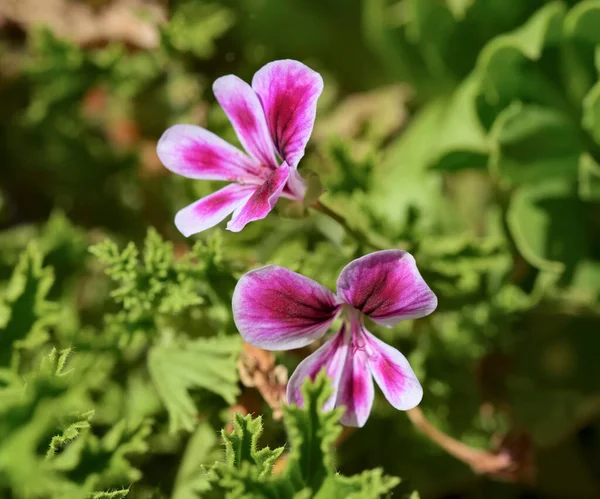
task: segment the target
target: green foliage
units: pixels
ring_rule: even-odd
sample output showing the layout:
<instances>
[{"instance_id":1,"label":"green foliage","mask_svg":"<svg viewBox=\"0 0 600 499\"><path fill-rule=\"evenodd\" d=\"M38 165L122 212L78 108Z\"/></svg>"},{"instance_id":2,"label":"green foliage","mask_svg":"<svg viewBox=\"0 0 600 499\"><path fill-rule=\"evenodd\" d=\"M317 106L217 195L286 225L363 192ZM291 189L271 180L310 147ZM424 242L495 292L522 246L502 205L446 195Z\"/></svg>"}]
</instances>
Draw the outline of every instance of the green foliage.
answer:
<instances>
[{"instance_id":1,"label":"green foliage","mask_svg":"<svg viewBox=\"0 0 600 499\"><path fill-rule=\"evenodd\" d=\"M600 416L597 355L600 324L600 3L596 0L332 0L328 2L189 0L149 2L122 26L120 14L137 2L82 0L47 3L48 27L39 27L24 10L2 9L0 37L0 497L175 499L231 495L279 497L401 497L418 488L424 497L470 496L593 497L598 489ZM469 446L507 452L517 460L511 470L528 470L530 455L538 471L535 483L523 484L520 474L510 486L481 477L434 445L377 393L369 423L332 445L339 432L336 413L320 413L319 387L308 386L309 406L286 409L287 437L256 389L238 383L238 355L243 347L231 315L231 295L241 274L263 265L277 263L334 288L340 271L351 260L379 248L402 248L413 252L421 273L440 299L436 313L417 321L405 321L390 329L368 324L371 331L406 354L424 387L422 410L433 425ZM309 185L303 206L282 198L267 219L251 223L239 234L214 228L185 241L172 221L178 210L223 185L178 177L161 166L155 152L159 136L173 123L199 124L235 144L238 140L210 89L215 78L232 73L247 81L265 63L280 58L297 58L321 73L325 81L313 134L298 169ZM276 353L276 362L291 372L309 350ZM234 418L233 431L223 435L228 459L222 460L218 433L238 410L255 416ZM319 199L347 221L344 225L311 207ZM72 21L71 13L90 12L89 22ZM276 459L287 459L283 471L270 472ZM385 475L403 476L402 485ZM53 15L57 3L66 9Z\"/></svg>"},{"instance_id":2,"label":"green foliage","mask_svg":"<svg viewBox=\"0 0 600 499\"><path fill-rule=\"evenodd\" d=\"M42 265L42 254L35 244L30 244L21 256L13 272L11 279L3 293L0 309L0 367L8 366L10 362L17 363L20 349L31 349L44 342L48 336L48 329L55 324L58 318L56 304L45 299L54 281L52 269Z\"/></svg>"},{"instance_id":3,"label":"green foliage","mask_svg":"<svg viewBox=\"0 0 600 499\"><path fill-rule=\"evenodd\" d=\"M138 317L151 311L166 314L179 312L188 307L202 303L202 298L199 293L199 280L204 274L203 245L197 244L192 251L177 260L174 254L172 242L163 240L155 229L149 229L141 255L133 243L128 244L122 252L111 239L89 249L97 257L100 262L107 266L106 274L120 286L110 294L120 305L133 316Z\"/></svg>"},{"instance_id":4,"label":"green foliage","mask_svg":"<svg viewBox=\"0 0 600 499\"><path fill-rule=\"evenodd\" d=\"M94 411L89 409L93 404L89 396L89 387L81 373L65 368L70 350L59 352L53 350L41 358L41 366L24 375L24 382L16 378L0 390L0 420L0 435L2 439L0 446L0 490L12 490L16 497L59 497L76 498L99 497L125 497L127 490L102 492L103 488L113 487L117 483L126 483L139 478L139 473L128 461L129 455L143 453L147 448L144 441L150 431L147 425L127 436L123 431L119 434L119 425L100 440L90 432Z\"/></svg>"},{"instance_id":5,"label":"green foliage","mask_svg":"<svg viewBox=\"0 0 600 499\"><path fill-rule=\"evenodd\" d=\"M214 464L209 473L213 493L219 493L214 497L245 497L268 498L286 497L303 498L382 498L399 483L399 478L384 476L381 469L367 471L357 476L347 477L338 474L334 466L332 448L341 431L338 422L342 409L326 412L322 410L322 406L332 393L329 380L324 371L312 383L309 379L303 385L304 408L293 406L286 407L284 416L291 450L286 460L286 468L278 475L272 475L273 465L283 455L284 447L272 450L267 447L257 451L257 443L263 431L262 417L234 415L233 430L230 434L222 430L222 438L225 444L225 460Z\"/></svg>"},{"instance_id":6,"label":"green foliage","mask_svg":"<svg viewBox=\"0 0 600 499\"><path fill-rule=\"evenodd\" d=\"M148 368L159 395L167 408L170 418L170 427L173 432L182 429L190 431L194 428L197 417L196 406L187 391L193 388L203 388L219 395L229 404L233 404L238 394L236 366L236 361L241 342L239 337L219 337L208 339L186 340L176 343L171 338L164 338L162 342L152 347L148 354Z\"/></svg>"}]
</instances>

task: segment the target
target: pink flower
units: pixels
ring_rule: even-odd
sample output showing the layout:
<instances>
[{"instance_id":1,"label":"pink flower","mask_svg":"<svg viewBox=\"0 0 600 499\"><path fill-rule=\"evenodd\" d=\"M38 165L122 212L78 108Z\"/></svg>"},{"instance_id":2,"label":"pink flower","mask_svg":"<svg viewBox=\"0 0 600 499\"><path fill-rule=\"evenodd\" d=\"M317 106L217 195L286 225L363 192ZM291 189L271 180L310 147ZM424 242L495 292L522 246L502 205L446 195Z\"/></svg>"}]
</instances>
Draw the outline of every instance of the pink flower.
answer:
<instances>
[{"instance_id":1,"label":"pink flower","mask_svg":"<svg viewBox=\"0 0 600 499\"><path fill-rule=\"evenodd\" d=\"M430 314L437 307L437 298L421 277L414 259L409 253L398 250L388 250L372 253L353 261L343 269L337 283L337 296L325 287L306 277L281 267L271 265L246 273L239 281L233 294L233 313L235 322L244 340L252 345L271 350L288 350L302 347L323 336L338 315L343 314L344 319L339 331L315 352L302 361L290 378L287 390L287 402L302 405L301 384L309 376L312 380L323 367L333 382L334 393L325 406L325 410L344 405L346 409L341 421L348 426L363 426L370 413L374 396L373 377L389 402L398 410L408 410L418 405L422 397L422 388L407 360L399 351L375 337L364 326L363 317L367 316L376 323L390 327L403 320L420 318Z\"/></svg>"},{"instance_id":2,"label":"pink flower","mask_svg":"<svg viewBox=\"0 0 600 499\"><path fill-rule=\"evenodd\" d=\"M296 170L314 126L317 100L323 90L323 81L320 75L303 64L292 60L283 60L268 63L253 76L252 87L234 75L228 75L215 80L212 92L232 123L239 140L247 154L205 129L191 125L176 125L168 129L159 140L157 152L163 164L174 173L193 179L229 181L229 185L179 211L175 218L175 225L186 237L212 227L233 213L227 229L236 232L242 230L247 223L264 218L272 209L280 196L300 200L304 197L305 183Z\"/></svg>"}]
</instances>

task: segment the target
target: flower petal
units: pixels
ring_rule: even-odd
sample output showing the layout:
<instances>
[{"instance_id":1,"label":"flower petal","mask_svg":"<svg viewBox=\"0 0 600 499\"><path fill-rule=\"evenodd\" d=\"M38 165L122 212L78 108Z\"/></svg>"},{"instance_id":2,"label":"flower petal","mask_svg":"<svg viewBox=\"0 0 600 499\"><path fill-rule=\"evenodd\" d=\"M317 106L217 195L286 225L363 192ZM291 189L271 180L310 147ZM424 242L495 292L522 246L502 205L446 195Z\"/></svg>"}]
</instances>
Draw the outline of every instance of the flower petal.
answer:
<instances>
[{"instance_id":1,"label":"flower petal","mask_svg":"<svg viewBox=\"0 0 600 499\"><path fill-rule=\"evenodd\" d=\"M246 342L252 345L271 350L285 350L303 347L323 336L337 315L340 308L333 293L313 280L284 268L272 264L249 272L243 275L237 284L233 294L232 305L234 320L239 331Z\"/></svg>"},{"instance_id":2,"label":"flower petal","mask_svg":"<svg viewBox=\"0 0 600 499\"><path fill-rule=\"evenodd\" d=\"M368 363L369 369L386 398L394 408L401 410L410 410L419 404L423 395L423 390L407 359L396 349L377 338L365 329L362 330L368 346L369 358Z\"/></svg>"},{"instance_id":3,"label":"flower petal","mask_svg":"<svg viewBox=\"0 0 600 499\"><path fill-rule=\"evenodd\" d=\"M327 376L331 379L334 392L323 407L323 410L330 410L334 407L337 395L338 387L340 382L348 351L348 338L345 332L346 328L344 323L339 332L313 353L304 359L298 366L289 380L287 388L287 398L288 404L296 404L301 407L303 406L303 400L301 389L304 382L307 378L314 380L322 368L326 368Z\"/></svg>"},{"instance_id":4,"label":"flower petal","mask_svg":"<svg viewBox=\"0 0 600 499\"><path fill-rule=\"evenodd\" d=\"M203 231L217 224L230 214L238 207L246 202L253 194L257 186L245 186L238 184L231 184L199 200L184 208L177 213L175 217L175 224L179 230L184 236L188 237L193 234Z\"/></svg>"},{"instance_id":5,"label":"flower petal","mask_svg":"<svg viewBox=\"0 0 600 499\"><path fill-rule=\"evenodd\" d=\"M350 345L339 387L338 397L336 401L336 407L345 406L345 411L339 422L346 426L362 427L366 422L370 414L374 398L374 387L372 377L368 367L367 353L356 346L353 336L353 344Z\"/></svg>"},{"instance_id":6,"label":"flower petal","mask_svg":"<svg viewBox=\"0 0 600 499\"><path fill-rule=\"evenodd\" d=\"M279 155L291 166L295 168L303 156L306 145L312 132L316 114L317 101L323 89L323 80L319 74L298 61L290 60L282 60L268 63L253 76L252 87L259 97L266 116L269 131Z\"/></svg>"},{"instance_id":7,"label":"flower petal","mask_svg":"<svg viewBox=\"0 0 600 499\"><path fill-rule=\"evenodd\" d=\"M352 305L378 323L387 326L392 326L402 320L413 319L423 317L431 313L437 307L437 298L424 281L417 268L414 258L409 253L399 250L386 250L370 254L353 261L343 269L337 282L338 295L340 299Z\"/></svg>"},{"instance_id":8,"label":"flower petal","mask_svg":"<svg viewBox=\"0 0 600 499\"><path fill-rule=\"evenodd\" d=\"M267 127L264 112L258 97L248 84L234 75L227 75L216 80L213 85L213 91L217 100L227 115L232 124L241 143L247 152L263 165L275 168L278 164L275 157L275 149Z\"/></svg>"},{"instance_id":9,"label":"flower petal","mask_svg":"<svg viewBox=\"0 0 600 499\"><path fill-rule=\"evenodd\" d=\"M286 198L301 201L303 200L306 193L307 188L306 183L302 177L298 172L296 168L292 168L286 185L283 190L281 195Z\"/></svg>"},{"instance_id":10,"label":"flower petal","mask_svg":"<svg viewBox=\"0 0 600 499\"><path fill-rule=\"evenodd\" d=\"M233 232L240 232L245 226L249 222L265 218L275 205L281 193L287 182L290 172L290 168L286 163L275 169L262 185L257 188L252 196L247 201L244 205L239 207L234 213L231 220L227 225L227 229Z\"/></svg>"},{"instance_id":11,"label":"flower petal","mask_svg":"<svg viewBox=\"0 0 600 499\"><path fill-rule=\"evenodd\" d=\"M259 176L259 166L257 162L233 146L207 130L197 126L180 124L172 126L164 132L157 145L157 153L164 166L173 172L188 178L208 180L224 180L231 181Z\"/></svg>"}]
</instances>

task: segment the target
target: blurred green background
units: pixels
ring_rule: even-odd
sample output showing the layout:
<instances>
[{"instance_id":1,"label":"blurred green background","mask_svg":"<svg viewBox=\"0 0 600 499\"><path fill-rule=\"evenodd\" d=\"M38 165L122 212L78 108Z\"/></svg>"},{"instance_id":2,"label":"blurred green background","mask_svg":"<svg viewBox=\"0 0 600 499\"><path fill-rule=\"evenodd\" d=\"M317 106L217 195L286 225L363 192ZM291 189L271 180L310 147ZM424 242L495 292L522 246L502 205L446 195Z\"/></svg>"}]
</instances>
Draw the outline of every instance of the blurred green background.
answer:
<instances>
[{"instance_id":1,"label":"blurred green background","mask_svg":"<svg viewBox=\"0 0 600 499\"><path fill-rule=\"evenodd\" d=\"M217 433L230 419L230 407L262 412L265 419L264 445L284 443L283 429L255 389L238 382L236 362L242 348L231 317L230 299L237 277L260 264L275 263L306 274L333 288L338 271L353 258L373 250L322 215L281 201L273 214L236 235L217 228L185 240L172 224L175 212L219 185L176 177L161 166L155 151L157 139L173 123L202 125L234 143L236 139L210 88L216 77L232 73L248 81L263 64L278 58L299 59L323 75L325 82L313 135L299 171L324 185L323 200L378 246L408 248L439 299L439 309L429 318L373 331L406 354L425 388L422 410L434 425L469 446L511 456L510 467L485 477L447 454L378 396L368 425L348 435L337 449L337 466L346 475L377 467L403 479L396 495L417 489L423 498L600 498L600 1L481 0L0 0L0 469L0 497L84 497L130 487L129 497L203 498L200 467L220 457ZM307 352L277 353L277 362L292 370ZM65 367L52 349L73 349Z\"/></svg>"}]
</instances>

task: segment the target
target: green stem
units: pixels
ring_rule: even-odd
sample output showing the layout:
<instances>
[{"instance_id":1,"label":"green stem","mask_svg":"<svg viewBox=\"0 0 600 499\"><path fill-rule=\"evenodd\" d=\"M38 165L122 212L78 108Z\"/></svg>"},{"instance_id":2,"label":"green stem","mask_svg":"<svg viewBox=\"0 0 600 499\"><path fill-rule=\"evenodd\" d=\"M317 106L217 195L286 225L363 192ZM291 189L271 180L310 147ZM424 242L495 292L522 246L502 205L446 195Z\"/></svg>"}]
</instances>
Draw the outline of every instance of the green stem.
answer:
<instances>
[{"instance_id":1,"label":"green stem","mask_svg":"<svg viewBox=\"0 0 600 499\"><path fill-rule=\"evenodd\" d=\"M319 200L316 200L310 207L326 215L335 221L344 228L347 233L362 247L366 246L378 250L386 249L375 243L365 234L351 227L345 217L344 217L329 207L324 204Z\"/></svg>"}]
</instances>

